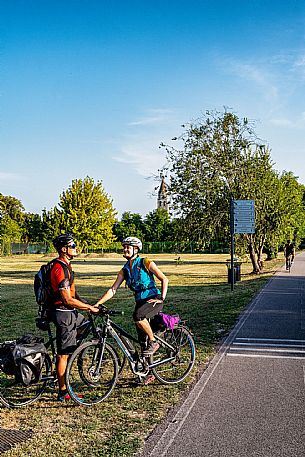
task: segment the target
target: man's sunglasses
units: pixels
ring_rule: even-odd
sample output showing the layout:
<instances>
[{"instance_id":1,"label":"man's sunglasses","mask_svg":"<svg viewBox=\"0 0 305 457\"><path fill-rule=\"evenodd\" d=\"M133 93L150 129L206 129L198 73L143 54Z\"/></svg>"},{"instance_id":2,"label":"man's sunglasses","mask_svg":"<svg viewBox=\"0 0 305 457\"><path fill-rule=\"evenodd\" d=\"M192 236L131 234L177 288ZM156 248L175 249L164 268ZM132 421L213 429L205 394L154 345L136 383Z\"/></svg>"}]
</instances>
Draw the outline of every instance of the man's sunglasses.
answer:
<instances>
[{"instance_id":1,"label":"man's sunglasses","mask_svg":"<svg viewBox=\"0 0 305 457\"><path fill-rule=\"evenodd\" d=\"M75 243L71 243L73 244L67 245L67 248L75 249L76 248L76 244Z\"/></svg>"}]
</instances>

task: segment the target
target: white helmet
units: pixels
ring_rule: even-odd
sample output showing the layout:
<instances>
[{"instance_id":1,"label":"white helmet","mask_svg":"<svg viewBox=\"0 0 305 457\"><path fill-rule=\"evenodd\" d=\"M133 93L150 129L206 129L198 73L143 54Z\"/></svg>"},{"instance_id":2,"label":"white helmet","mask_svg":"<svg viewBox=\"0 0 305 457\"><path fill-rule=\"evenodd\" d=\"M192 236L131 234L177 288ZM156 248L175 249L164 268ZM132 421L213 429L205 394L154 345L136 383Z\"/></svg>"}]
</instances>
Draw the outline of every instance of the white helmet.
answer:
<instances>
[{"instance_id":1,"label":"white helmet","mask_svg":"<svg viewBox=\"0 0 305 457\"><path fill-rule=\"evenodd\" d=\"M122 245L129 245L135 247L136 247L140 250L142 250L142 244L141 240L135 237L127 237L122 241Z\"/></svg>"}]
</instances>

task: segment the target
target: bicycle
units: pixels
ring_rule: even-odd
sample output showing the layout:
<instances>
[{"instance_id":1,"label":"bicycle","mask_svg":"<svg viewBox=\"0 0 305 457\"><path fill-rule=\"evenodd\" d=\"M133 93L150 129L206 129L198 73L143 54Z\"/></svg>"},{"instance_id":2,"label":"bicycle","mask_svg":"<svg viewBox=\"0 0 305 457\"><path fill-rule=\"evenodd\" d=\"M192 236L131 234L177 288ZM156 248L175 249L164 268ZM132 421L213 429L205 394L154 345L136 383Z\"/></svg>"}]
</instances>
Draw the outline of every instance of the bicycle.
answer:
<instances>
[{"instance_id":1,"label":"bicycle","mask_svg":"<svg viewBox=\"0 0 305 457\"><path fill-rule=\"evenodd\" d=\"M4 406L10 408L22 407L30 404L36 401L45 391L48 386L55 388L57 384L56 365L56 361L55 336L53 335L50 323L47 319L37 318L36 325L40 330L48 332L48 340L44 343L46 348L49 352L45 356L39 378L36 383L35 381L26 387L16 375L13 360L11 362L11 369L4 368L7 361L4 356L0 357L0 403ZM97 325L93 316L89 314L87 319L78 329L78 334L77 345L81 344L92 334L93 338L98 338L101 328ZM120 356L115 347L114 349L118 362L119 374L123 368L125 363L124 357ZM2 344L14 344L16 341L7 341Z\"/></svg>"},{"instance_id":2,"label":"bicycle","mask_svg":"<svg viewBox=\"0 0 305 457\"><path fill-rule=\"evenodd\" d=\"M66 373L66 384L68 392L72 399L79 404L89 406L102 402L111 394L117 382L118 376L118 364L117 353L112 344L107 341L110 336L120 348L129 364L131 370L138 378L143 379L151 372L162 384L175 384L184 380L188 375L194 366L196 354L195 345L192 335L185 325L177 325L172 330L168 329L155 333L155 337L160 346L157 352L149 357L143 357L133 344L138 344L138 340L117 324L111 320L110 316L123 314L119 311L109 310L104 307L100 310L105 322L97 338L82 344L75 350L68 362Z\"/></svg>"}]
</instances>

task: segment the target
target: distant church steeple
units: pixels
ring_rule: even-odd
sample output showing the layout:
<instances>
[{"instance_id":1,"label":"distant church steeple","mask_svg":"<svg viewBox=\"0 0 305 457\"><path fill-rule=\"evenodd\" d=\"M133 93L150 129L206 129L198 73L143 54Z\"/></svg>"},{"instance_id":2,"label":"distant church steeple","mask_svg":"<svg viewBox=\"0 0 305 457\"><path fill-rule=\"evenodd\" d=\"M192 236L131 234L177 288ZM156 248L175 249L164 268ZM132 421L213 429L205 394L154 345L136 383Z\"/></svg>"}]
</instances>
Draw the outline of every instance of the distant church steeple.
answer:
<instances>
[{"instance_id":1,"label":"distant church steeple","mask_svg":"<svg viewBox=\"0 0 305 457\"><path fill-rule=\"evenodd\" d=\"M157 204L157 208L162 208L169 212L169 208L167 192L167 185L166 185L164 176L161 175L161 182L160 187L158 193Z\"/></svg>"}]
</instances>

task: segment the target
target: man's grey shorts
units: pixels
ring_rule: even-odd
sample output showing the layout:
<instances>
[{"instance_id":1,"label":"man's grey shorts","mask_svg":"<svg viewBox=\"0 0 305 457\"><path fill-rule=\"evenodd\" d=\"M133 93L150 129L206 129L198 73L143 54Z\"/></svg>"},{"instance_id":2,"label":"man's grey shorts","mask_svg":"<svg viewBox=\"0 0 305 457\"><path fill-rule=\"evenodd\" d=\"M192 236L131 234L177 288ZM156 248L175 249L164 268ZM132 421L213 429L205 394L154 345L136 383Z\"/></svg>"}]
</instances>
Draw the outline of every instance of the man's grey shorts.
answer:
<instances>
[{"instance_id":1,"label":"man's grey shorts","mask_svg":"<svg viewBox=\"0 0 305 457\"><path fill-rule=\"evenodd\" d=\"M62 355L67 355L72 354L76 347L77 329L85 320L85 318L75 310L55 310L53 313L52 319L56 327L56 334L57 354Z\"/></svg>"}]
</instances>

